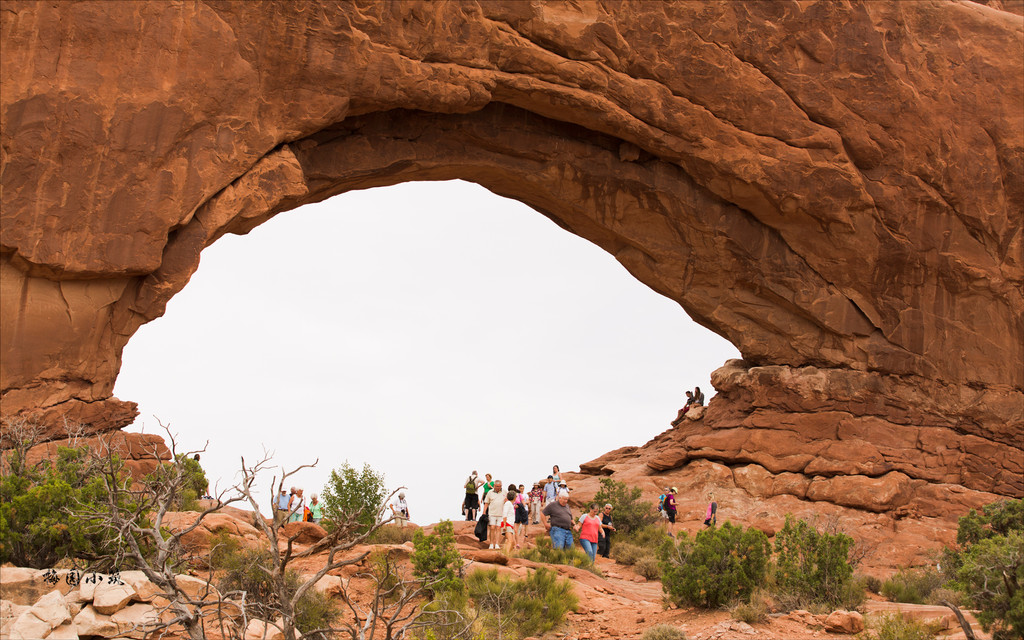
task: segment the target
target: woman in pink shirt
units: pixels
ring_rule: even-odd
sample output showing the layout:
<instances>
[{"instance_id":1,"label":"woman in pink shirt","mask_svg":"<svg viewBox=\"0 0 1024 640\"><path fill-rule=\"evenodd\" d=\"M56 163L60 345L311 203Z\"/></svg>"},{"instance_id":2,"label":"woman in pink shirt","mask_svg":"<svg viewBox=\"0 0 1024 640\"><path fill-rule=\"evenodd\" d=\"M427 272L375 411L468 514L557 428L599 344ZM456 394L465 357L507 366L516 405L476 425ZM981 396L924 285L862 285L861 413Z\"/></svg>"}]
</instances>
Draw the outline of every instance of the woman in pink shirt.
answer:
<instances>
[{"instance_id":1,"label":"woman in pink shirt","mask_svg":"<svg viewBox=\"0 0 1024 640\"><path fill-rule=\"evenodd\" d=\"M597 515L599 507L597 503L591 503L588 514L583 514L574 528L580 532L581 543L585 551L593 563L596 559L596 556L601 525L601 518Z\"/></svg>"}]
</instances>

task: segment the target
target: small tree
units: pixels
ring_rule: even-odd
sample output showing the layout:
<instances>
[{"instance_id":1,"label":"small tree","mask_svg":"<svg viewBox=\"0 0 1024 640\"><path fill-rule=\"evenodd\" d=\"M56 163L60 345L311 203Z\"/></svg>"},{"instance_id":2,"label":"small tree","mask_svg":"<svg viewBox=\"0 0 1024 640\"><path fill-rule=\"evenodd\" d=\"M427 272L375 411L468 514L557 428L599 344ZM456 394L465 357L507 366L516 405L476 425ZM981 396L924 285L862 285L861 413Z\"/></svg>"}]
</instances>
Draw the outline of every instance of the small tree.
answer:
<instances>
[{"instance_id":1,"label":"small tree","mask_svg":"<svg viewBox=\"0 0 1024 640\"><path fill-rule=\"evenodd\" d=\"M415 575L432 583L430 591L434 594L441 591L458 590L462 588L462 560L455 543L453 522L443 519L435 528L431 535L426 535L420 530L416 531L413 538L414 550L411 557Z\"/></svg>"},{"instance_id":2,"label":"small tree","mask_svg":"<svg viewBox=\"0 0 1024 640\"><path fill-rule=\"evenodd\" d=\"M323 506L324 524L330 532L341 526L351 527L351 530L341 532L342 535L362 535L378 521L384 510L388 497L385 487L384 477L366 463L360 473L346 462L332 472L320 495Z\"/></svg>"},{"instance_id":3,"label":"small tree","mask_svg":"<svg viewBox=\"0 0 1024 640\"><path fill-rule=\"evenodd\" d=\"M198 506L197 500L202 497L208 486L208 481L199 461L194 459L195 454L189 455L183 453L176 454L174 462L162 463L144 481L150 483L159 483L176 474L180 471L183 475L179 492L175 496L172 508L183 511L197 510Z\"/></svg>"},{"instance_id":4,"label":"small tree","mask_svg":"<svg viewBox=\"0 0 1024 640\"><path fill-rule=\"evenodd\" d=\"M372 557L369 571L358 573L351 579L369 582L371 596L365 604L360 604L348 595L352 582L342 585L342 598L351 613L351 619L343 619L334 631L345 633L353 640L373 640L378 630L382 631L384 640L392 640L409 637L410 632L420 629L440 630L448 638L470 638L473 621L467 621L461 610L449 607L453 600L445 597L436 600L427 607L421 607L429 593L450 593L440 590L441 578L414 578L404 574L392 557L392 549ZM457 597L453 602L462 603Z\"/></svg>"},{"instance_id":5,"label":"small tree","mask_svg":"<svg viewBox=\"0 0 1024 640\"><path fill-rule=\"evenodd\" d=\"M991 631L994 640L1024 638L1024 500L1008 500L984 506L981 515L973 510L966 516L960 518L958 530L958 549L948 551L944 559L944 571L954 576L953 586L966 595L970 603L980 611L975 615L986 631ZM955 604L943 601L956 614L966 632L969 628Z\"/></svg>"},{"instance_id":6,"label":"small tree","mask_svg":"<svg viewBox=\"0 0 1024 640\"><path fill-rule=\"evenodd\" d=\"M784 526L775 536L775 580L781 590L803 604L818 602L836 606L842 602L846 586L852 578L853 568L848 559L854 542L850 536L840 532L834 533L820 532L811 524L803 520L797 520L787 514Z\"/></svg>"},{"instance_id":7,"label":"small tree","mask_svg":"<svg viewBox=\"0 0 1024 640\"><path fill-rule=\"evenodd\" d=\"M755 587L763 583L767 574L770 555L770 545L764 533L755 529L744 529L727 522L720 527L713 527L700 531L692 542L685 532L676 546L670 539L661 549L661 568L663 589L673 601L708 608L718 608L736 599L747 600Z\"/></svg>"},{"instance_id":8,"label":"small tree","mask_svg":"<svg viewBox=\"0 0 1024 640\"><path fill-rule=\"evenodd\" d=\"M92 570L108 570L114 566L118 546L116 537L104 528L95 526L97 520L89 515L101 509L107 498L101 472L101 462L85 447L57 447L57 459L40 461L33 465L27 465L27 455L41 431L37 426L22 420L4 420L2 441L13 448L4 455L0 480L0 562L11 562L19 566L42 568L52 567L61 559L86 560ZM115 474L125 476L120 458L111 455L110 464ZM120 508L129 510L132 496L120 495Z\"/></svg>"},{"instance_id":9,"label":"small tree","mask_svg":"<svg viewBox=\"0 0 1024 640\"><path fill-rule=\"evenodd\" d=\"M168 602L161 614L159 622L147 626L145 631L151 632L180 624L192 640L205 639L205 618L214 617L223 622L224 605L228 603L209 583L197 594L187 584L179 579L178 572L182 564L182 538L198 528L206 517L232 503L243 499L241 494L224 500L225 492L221 492L210 507L200 512L191 524L175 531L168 530L164 525L165 516L178 503L189 476L184 460L191 453L177 456L175 439L168 427L161 424L168 436L173 462L145 479L143 491L133 491L129 482L120 471L120 464L109 449L98 459L101 463L98 472L104 487L105 503L101 508L89 510L88 505L78 505L93 521L95 530L114 535L123 545L116 558L127 556L141 569L150 581L163 590L163 596ZM238 604L231 603L233 610L238 611ZM155 447L151 456L159 458Z\"/></svg>"},{"instance_id":10,"label":"small tree","mask_svg":"<svg viewBox=\"0 0 1024 640\"><path fill-rule=\"evenodd\" d=\"M638 530L655 522L657 518L652 503L641 501L642 490L638 487L629 488L624 482L619 482L606 477L600 480L601 487L593 500L600 505L609 504L613 505L613 519L617 531L623 534Z\"/></svg>"}]
</instances>

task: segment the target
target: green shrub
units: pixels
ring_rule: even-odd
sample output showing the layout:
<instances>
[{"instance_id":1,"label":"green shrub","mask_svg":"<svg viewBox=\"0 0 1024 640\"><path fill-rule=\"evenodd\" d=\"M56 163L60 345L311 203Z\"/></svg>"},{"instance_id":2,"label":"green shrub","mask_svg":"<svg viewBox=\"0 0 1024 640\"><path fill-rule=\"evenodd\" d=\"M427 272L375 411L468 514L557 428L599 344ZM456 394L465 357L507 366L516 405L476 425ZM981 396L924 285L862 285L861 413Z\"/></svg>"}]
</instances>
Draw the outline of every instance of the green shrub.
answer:
<instances>
[{"instance_id":1,"label":"green shrub","mask_svg":"<svg viewBox=\"0 0 1024 640\"><path fill-rule=\"evenodd\" d=\"M119 556L119 541L116 533L101 525L101 514L108 510L108 497L101 466L113 465L114 471L125 482L120 460L116 457L106 460L96 459L87 448L58 447L56 460L44 460L31 467L25 464L20 452L12 451L4 462L5 472L0 478L0 563L10 562L18 566L41 569L53 567L63 559L84 560L97 570L113 570ZM132 509L125 496L120 506L126 510Z\"/></svg>"},{"instance_id":2,"label":"green shrub","mask_svg":"<svg viewBox=\"0 0 1024 640\"><path fill-rule=\"evenodd\" d=\"M868 628L863 632L855 636L855 640L933 640L941 628L942 622L927 623L911 618L906 618L898 614L887 614L873 619L869 619Z\"/></svg>"},{"instance_id":3,"label":"green shrub","mask_svg":"<svg viewBox=\"0 0 1024 640\"><path fill-rule=\"evenodd\" d=\"M612 480L611 478L602 478L600 482L601 486L593 501L601 506L607 503L613 505L612 520L618 534L624 534L644 528L654 522L657 518L653 505L649 502L641 502L642 490L638 487L629 488L625 483Z\"/></svg>"},{"instance_id":4,"label":"green shrub","mask_svg":"<svg viewBox=\"0 0 1024 640\"><path fill-rule=\"evenodd\" d=\"M774 578L779 592L790 596L803 606L816 602L828 605L838 605L842 601L854 569L849 561L849 553L853 546L853 540L848 534L819 532L814 526L803 520L796 520L787 514L784 526L775 537L775 559Z\"/></svg>"},{"instance_id":5,"label":"green shrub","mask_svg":"<svg viewBox=\"0 0 1024 640\"><path fill-rule=\"evenodd\" d=\"M659 624L647 629L641 637L641 640L686 640L684 632L679 628L666 624Z\"/></svg>"},{"instance_id":6,"label":"green shrub","mask_svg":"<svg viewBox=\"0 0 1024 640\"><path fill-rule=\"evenodd\" d=\"M648 555L647 551L641 547L631 543L625 542L621 543L617 542L612 546L611 555L617 563L629 566L635 565L638 560Z\"/></svg>"},{"instance_id":7,"label":"green shrub","mask_svg":"<svg viewBox=\"0 0 1024 640\"><path fill-rule=\"evenodd\" d=\"M327 483L319 494L323 507L323 523L328 531L336 531L339 527L345 529L346 534L361 535L370 529L383 512L387 495L383 476L372 469L369 464L365 464L361 472L357 471L346 462L340 467L332 471Z\"/></svg>"},{"instance_id":8,"label":"green shrub","mask_svg":"<svg viewBox=\"0 0 1024 640\"><path fill-rule=\"evenodd\" d=\"M915 604L924 604L928 602L933 591L941 586L946 580L934 569L926 568L922 569L904 569L883 582L880 593L890 601Z\"/></svg>"},{"instance_id":9,"label":"green shrub","mask_svg":"<svg viewBox=\"0 0 1024 640\"><path fill-rule=\"evenodd\" d=\"M211 536L210 543L209 564L214 570L227 569L231 568L232 560L241 552L242 548L241 544L237 538L231 535L228 531L223 530Z\"/></svg>"},{"instance_id":10,"label":"green shrub","mask_svg":"<svg viewBox=\"0 0 1024 640\"><path fill-rule=\"evenodd\" d=\"M881 594L882 581L878 578L874 576L865 576L865 585L866 589L875 594Z\"/></svg>"},{"instance_id":11,"label":"green shrub","mask_svg":"<svg viewBox=\"0 0 1024 640\"><path fill-rule=\"evenodd\" d=\"M1000 501L983 506L981 515L972 509L969 514L960 518L958 522L957 544L961 546L969 546L977 543L984 539L1000 536L1005 536L1014 531L1024 531L1024 499Z\"/></svg>"},{"instance_id":12,"label":"green shrub","mask_svg":"<svg viewBox=\"0 0 1024 640\"><path fill-rule=\"evenodd\" d=\"M384 525L375 530L365 541L369 544L402 544L413 540L418 529L411 527L400 527L397 525Z\"/></svg>"},{"instance_id":13,"label":"green shrub","mask_svg":"<svg viewBox=\"0 0 1024 640\"><path fill-rule=\"evenodd\" d=\"M565 565L585 569L599 576L604 576L601 572L580 547L575 546L571 549L552 549L550 538L546 537L537 538L535 547L523 549L518 553L519 557L536 562Z\"/></svg>"},{"instance_id":14,"label":"green shrub","mask_svg":"<svg viewBox=\"0 0 1024 640\"><path fill-rule=\"evenodd\" d=\"M727 522L720 527L713 527L700 531L692 542L684 532L677 545L668 540L661 549L661 569L663 589L672 601L710 608L717 608L735 600L747 600L755 587L763 583L768 571L770 545L764 533L755 529L744 529Z\"/></svg>"},{"instance_id":15,"label":"green shrub","mask_svg":"<svg viewBox=\"0 0 1024 640\"><path fill-rule=\"evenodd\" d=\"M761 588L757 588L751 595L749 602L740 602L732 606L730 613L733 619L741 621L752 625L766 622L772 609L769 595Z\"/></svg>"},{"instance_id":16,"label":"green shrub","mask_svg":"<svg viewBox=\"0 0 1024 640\"><path fill-rule=\"evenodd\" d=\"M645 556L637 561L634 565L634 569L637 574L649 580L654 580L660 578L660 566L658 561L655 557Z\"/></svg>"},{"instance_id":17,"label":"green shrub","mask_svg":"<svg viewBox=\"0 0 1024 640\"><path fill-rule=\"evenodd\" d=\"M976 617L986 631L991 632L994 640L1024 637L1024 499L1002 501L984 506L980 515L973 510L966 516L960 518L957 537L958 549L947 550L943 562L944 573L954 579L949 585L961 592L969 605L979 609Z\"/></svg>"},{"instance_id":18,"label":"green shrub","mask_svg":"<svg viewBox=\"0 0 1024 640\"><path fill-rule=\"evenodd\" d=\"M175 480L177 474L181 474L180 480L177 481L174 493L171 497L170 508L179 511L195 511L199 509L198 499L205 494L208 483L205 473L198 461L184 454L177 454L175 458L178 464L168 462L160 464L156 469L145 477L142 482L152 493L159 494L161 486L166 486Z\"/></svg>"},{"instance_id":19,"label":"green shrub","mask_svg":"<svg viewBox=\"0 0 1024 640\"><path fill-rule=\"evenodd\" d=\"M429 589L433 595L442 591L461 590L462 559L455 544L454 529L452 522L448 520L442 520L430 535L425 535L421 530L417 530L413 538L414 550L411 557L415 575L431 584Z\"/></svg>"},{"instance_id":20,"label":"green shrub","mask_svg":"<svg viewBox=\"0 0 1024 640\"><path fill-rule=\"evenodd\" d=\"M497 570L479 570L471 573L465 582L470 598L474 601L487 637L519 638L542 635L561 623L568 612L576 609L578 602L570 582L558 579L556 572L541 568L531 573L522 580L499 574Z\"/></svg>"},{"instance_id":21,"label":"green shrub","mask_svg":"<svg viewBox=\"0 0 1024 640\"><path fill-rule=\"evenodd\" d=\"M1012 531L1007 534L984 538L967 549L962 555L962 563L954 583L966 596L971 604L979 610L976 616L984 629L992 633L994 640L1024 637L1024 531Z\"/></svg>"},{"instance_id":22,"label":"green shrub","mask_svg":"<svg viewBox=\"0 0 1024 640\"><path fill-rule=\"evenodd\" d=\"M611 555L618 563L626 565L634 565L643 558L656 558L663 544L670 539L665 530L657 526L650 525L633 530L627 534L613 537L611 551Z\"/></svg>"},{"instance_id":23,"label":"green shrub","mask_svg":"<svg viewBox=\"0 0 1024 640\"><path fill-rule=\"evenodd\" d=\"M830 605L826 608L832 609L837 607L844 610L850 611L859 610L863 604L867 600L868 582L868 578L864 576L855 575L840 588L839 601L834 605Z\"/></svg>"}]
</instances>

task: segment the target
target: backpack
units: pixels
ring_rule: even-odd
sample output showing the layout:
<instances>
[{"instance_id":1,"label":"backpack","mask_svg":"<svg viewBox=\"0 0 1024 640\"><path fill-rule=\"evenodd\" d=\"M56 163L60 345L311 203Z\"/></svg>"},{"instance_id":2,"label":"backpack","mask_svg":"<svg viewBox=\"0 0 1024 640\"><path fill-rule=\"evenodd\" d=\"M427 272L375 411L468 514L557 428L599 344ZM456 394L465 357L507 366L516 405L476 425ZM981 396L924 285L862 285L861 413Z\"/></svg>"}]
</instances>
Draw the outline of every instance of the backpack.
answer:
<instances>
[{"instance_id":1,"label":"backpack","mask_svg":"<svg viewBox=\"0 0 1024 640\"><path fill-rule=\"evenodd\" d=\"M487 529L489 521L489 517L485 511L480 517L474 529L474 534L480 542L485 542L487 539Z\"/></svg>"}]
</instances>

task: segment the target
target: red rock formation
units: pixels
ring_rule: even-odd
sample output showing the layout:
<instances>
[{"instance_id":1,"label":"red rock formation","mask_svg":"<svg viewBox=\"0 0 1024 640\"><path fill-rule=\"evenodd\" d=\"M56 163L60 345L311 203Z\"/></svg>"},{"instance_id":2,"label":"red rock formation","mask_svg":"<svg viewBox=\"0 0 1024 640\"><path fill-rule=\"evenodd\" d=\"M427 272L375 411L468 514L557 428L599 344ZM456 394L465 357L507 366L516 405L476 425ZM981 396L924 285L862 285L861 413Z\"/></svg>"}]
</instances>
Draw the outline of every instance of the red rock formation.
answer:
<instances>
[{"instance_id":1,"label":"red rock formation","mask_svg":"<svg viewBox=\"0 0 1024 640\"><path fill-rule=\"evenodd\" d=\"M90 437L75 437L49 441L30 447L25 454L26 465L34 466L44 460L57 458L58 447L86 447L94 454L101 457L112 454L120 458L124 463L124 468L134 480L140 480L155 470L160 463L171 461L171 454L162 437L157 435L117 431ZM3 458L7 458L8 452L4 451Z\"/></svg>"},{"instance_id":2,"label":"red rock formation","mask_svg":"<svg viewBox=\"0 0 1024 640\"><path fill-rule=\"evenodd\" d=\"M728 432L718 439L707 418L696 414L642 446L622 448L580 466L581 474L564 474L573 490L570 502L581 509L594 499L604 477L642 489L644 500L654 504L667 487L677 487L679 529L693 534L701 529L710 493L719 504L718 520L760 529L771 537L782 528L787 514L846 532L856 540L861 572L882 577L894 573L894 568L933 564L935 553L955 542L958 517L1000 498L996 493L964 488L961 484L920 479L891 468L879 474L869 474L853 467L844 473L825 473L805 462L817 460L813 454L793 453L791 438L778 436L775 432L758 433L758 456L747 456L741 446L739 452L720 452L704 441L750 443ZM813 451L823 446L844 446L842 441L804 443ZM721 403L716 396L708 408L709 417ZM776 470L780 464L790 464L794 470Z\"/></svg>"},{"instance_id":3,"label":"red rock formation","mask_svg":"<svg viewBox=\"0 0 1024 640\"><path fill-rule=\"evenodd\" d=\"M1020 496L1024 416L1024 275L1021 212L1024 208L1024 26L1019 2L758 2L646 3L531 3L509 0L459 3L5 3L2 22L0 305L2 411L56 424L66 418L101 432L130 423L136 407L111 397L123 347L140 325L159 316L197 268L201 250L226 233L242 233L283 211L349 190L413 180L466 179L527 203L565 228L604 247L642 282L678 302L694 319L735 343L748 364L728 366L714 377L720 394L703 424L654 464L670 469L695 458L761 466L783 485L788 473L823 479L791 490L832 500L850 500L844 477L866 478L885 489L857 499L864 509L890 509L919 483Z\"/></svg>"}]
</instances>

